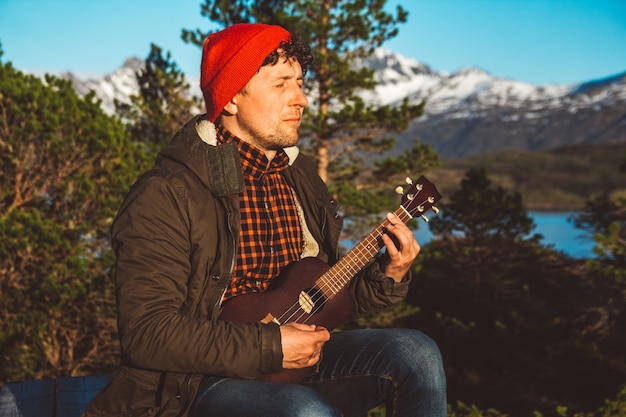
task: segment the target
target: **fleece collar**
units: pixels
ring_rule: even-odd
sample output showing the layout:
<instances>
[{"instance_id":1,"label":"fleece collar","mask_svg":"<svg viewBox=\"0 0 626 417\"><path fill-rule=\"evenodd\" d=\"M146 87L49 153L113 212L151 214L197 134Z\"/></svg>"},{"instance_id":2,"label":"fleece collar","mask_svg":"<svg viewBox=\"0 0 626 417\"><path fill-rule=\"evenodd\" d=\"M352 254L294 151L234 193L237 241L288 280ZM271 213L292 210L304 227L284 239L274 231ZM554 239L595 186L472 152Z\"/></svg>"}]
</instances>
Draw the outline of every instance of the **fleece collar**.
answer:
<instances>
[{"instance_id":1,"label":"fleece collar","mask_svg":"<svg viewBox=\"0 0 626 417\"><path fill-rule=\"evenodd\" d=\"M217 138L215 125L212 122L205 118L201 118L196 125L196 131L201 140L209 145L213 146L217 146ZM283 148L285 152L289 158L289 165L292 165L295 160L299 154L299 149L295 146Z\"/></svg>"}]
</instances>

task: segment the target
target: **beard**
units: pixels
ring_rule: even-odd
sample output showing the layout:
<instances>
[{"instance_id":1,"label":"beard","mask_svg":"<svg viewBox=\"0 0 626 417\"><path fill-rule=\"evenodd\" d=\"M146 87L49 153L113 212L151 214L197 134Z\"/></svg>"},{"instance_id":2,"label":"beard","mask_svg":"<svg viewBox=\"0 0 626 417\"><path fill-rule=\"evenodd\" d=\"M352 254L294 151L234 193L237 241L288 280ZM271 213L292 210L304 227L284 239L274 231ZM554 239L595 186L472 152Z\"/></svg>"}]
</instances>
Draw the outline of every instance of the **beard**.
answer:
<instances>
[{"instance_id":1,"label":"beard","mask_svg":"<svg viewBox=\"0 0 626 417\"><path fill-rule=\"evenodd\" d=\"M288 147L295 146L299 139L299 134L298 132L300 124L296 125L282 122L280 122L272 128L266 129L262 132L257 129L249 128L247 130L254 142L254 145L261 149L276 151L282 150L283 148Z\"/></svg>"}]
</instances>

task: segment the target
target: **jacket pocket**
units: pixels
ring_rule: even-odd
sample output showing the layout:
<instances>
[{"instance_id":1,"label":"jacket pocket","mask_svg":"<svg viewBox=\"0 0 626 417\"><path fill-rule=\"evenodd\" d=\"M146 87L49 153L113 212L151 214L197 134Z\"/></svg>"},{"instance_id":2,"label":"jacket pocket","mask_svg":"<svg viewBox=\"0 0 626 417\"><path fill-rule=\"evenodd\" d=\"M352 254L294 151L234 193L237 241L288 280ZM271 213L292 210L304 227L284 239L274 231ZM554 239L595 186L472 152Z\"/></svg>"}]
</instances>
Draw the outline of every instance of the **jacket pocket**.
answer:
<instances>
[{"instance_id":1,"label":"jacket pocket","mask_svg":"<svg viewBox=\"0 0 626 417\"><path fill-rule=\"evenodd\" d=\"M157 407L155 402L156 392L156 386L143 383L132 377L131 373L123 369L113 379L110 384L101 391L92 401L81 417L154 417L160 414L161 407Z\"/></svg>"}]
</instances>

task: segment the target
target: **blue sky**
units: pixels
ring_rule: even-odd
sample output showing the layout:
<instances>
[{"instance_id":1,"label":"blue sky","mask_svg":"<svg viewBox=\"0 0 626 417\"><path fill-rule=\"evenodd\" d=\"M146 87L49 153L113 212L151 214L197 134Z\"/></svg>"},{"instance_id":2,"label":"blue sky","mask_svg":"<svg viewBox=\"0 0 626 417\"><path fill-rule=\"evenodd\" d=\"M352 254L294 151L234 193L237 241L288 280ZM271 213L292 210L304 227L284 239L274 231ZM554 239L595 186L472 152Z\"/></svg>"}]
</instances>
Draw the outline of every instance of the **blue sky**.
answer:
<instances>
[{"instance_id":1,"label":"blue sky","mask_svg":"<svg viewBox=\"0 0 626 417\"><path fill-rule=\"evenodd\" d=\"M452 72L464 67L479 67L495 75L540 85L577 83L626 72L626 0L408 0L400 1L388 0L390 10L398 3L410 12L408 22L400 27L400 35L383 46L427 64L436 70ZM197 77L200 57L200 48L183 43L180 36L182 28L207 30L216 27L200 14L200 0L0 0L0 40L4 53L2 60L22 70L55 72L70 71L80 74L100 74L114 71L130 56L145 58L152 42L171 52L174 60L187 75Z\"/></svg>"}]
</instances>

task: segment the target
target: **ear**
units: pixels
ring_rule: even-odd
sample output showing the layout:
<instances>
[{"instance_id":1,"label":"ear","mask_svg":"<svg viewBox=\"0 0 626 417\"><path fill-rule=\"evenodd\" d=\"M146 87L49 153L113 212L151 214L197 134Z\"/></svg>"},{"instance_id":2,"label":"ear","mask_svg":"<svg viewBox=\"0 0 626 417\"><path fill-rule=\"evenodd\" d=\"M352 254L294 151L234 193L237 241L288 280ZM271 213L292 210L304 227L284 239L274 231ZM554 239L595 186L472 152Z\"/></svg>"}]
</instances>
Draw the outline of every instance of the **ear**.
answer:
<instances>
[{"instance_id":1,"label":"ear","mask_svg":"<svg viewBox=\"0 0 626 417\"><path fill-rule=\"evenodd\" d=\"M238 113L237 100L237 95L227 102L228 103L224 106L223 111L224 111L231 115L234 115Z\"/></svg>"}]
</instances>

